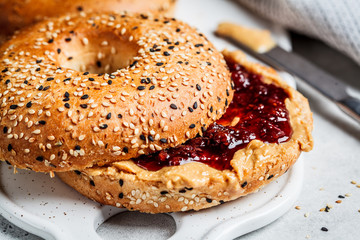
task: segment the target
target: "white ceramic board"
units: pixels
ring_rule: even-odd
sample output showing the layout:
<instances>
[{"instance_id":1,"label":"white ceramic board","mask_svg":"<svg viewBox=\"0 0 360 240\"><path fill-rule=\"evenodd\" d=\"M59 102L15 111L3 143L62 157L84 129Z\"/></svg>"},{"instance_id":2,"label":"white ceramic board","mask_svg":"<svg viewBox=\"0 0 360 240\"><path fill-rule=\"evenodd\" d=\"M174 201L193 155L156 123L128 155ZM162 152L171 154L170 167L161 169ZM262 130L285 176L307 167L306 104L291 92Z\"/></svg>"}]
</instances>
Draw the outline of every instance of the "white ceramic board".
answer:
<instances>
[{"instance_id":1,"label":"white ceramic board","mask_svg":"<svg viewBox=\"0 0 360 240\"><path fill-rule=\"evenodd\" d=\"M68 187L56 178L50 179L48 175L21 170L15 176L11 167L3 163L0 167L0 214L23 229L46 239L72 240L79 239L101 239L96 232L98 226L112 216L125 210L107 206L102 206L82 196ZM264 226L275 220L286 212L295 201L301 189L303 174L303 164L300 159L289 172L258 192L220 206L198 212L176 213L170 215L176 222L176 232L170 239L232 239ZM281 28L272 26L248 13L233 2L220 0L200 1L183 0L178 2L176 16L196 27L212 41L218 49L228 48L231 50L236 49L224 41L216 38L213 34L217 24L222 21L231 21L254 27L271 29L274 37L281 46L289 50L290 46L288 38ZM293 79L284 73L286 79L290 84L294 85ZM143 238L148 240L152 237L145 232Z\"/></svg>"}]
</instances>

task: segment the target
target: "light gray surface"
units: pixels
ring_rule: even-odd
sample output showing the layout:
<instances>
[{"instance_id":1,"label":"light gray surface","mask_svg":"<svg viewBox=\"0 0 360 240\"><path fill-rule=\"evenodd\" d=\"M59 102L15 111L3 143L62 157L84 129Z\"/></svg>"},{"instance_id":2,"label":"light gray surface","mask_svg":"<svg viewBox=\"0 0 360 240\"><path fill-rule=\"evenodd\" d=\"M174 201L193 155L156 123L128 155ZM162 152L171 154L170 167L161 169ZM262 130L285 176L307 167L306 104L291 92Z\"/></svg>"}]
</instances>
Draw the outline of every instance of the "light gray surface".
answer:
<instances>
[{"instance_id":1,"label":"light gray surface","mask_svg":"<svg viewBox=\"0 0 360 240\"><path fill-rule=\"evenodd\" d=\"M358 235L360 223L360 189L349 182L355 179L360 185L360 126L346 116L332 104L321 96L302 84L298 84L299 88L309 99L311 107L314 113L314 132L315 146L313 151L304 155L305 165L305 179L302 193L296 205L300 206L301 210L292 209L286 214L273 223L261 229L240 238L248 240L257 239L306 239L307 234L312 239L358 239ZM327 49L315 42L296 36L294 44L295 51L302 53L315 61L320 61L320 65L341 77L354 88L360 91L360 68L347 59L336 53ZM15 239L36 240L40 238L27 233L8 222L0 216L0 239ZM352 193L352 197L346 197L341 204L336 204L337 196ZM161 221L157 222L150 217L146 221L151 221L157 229L161 229L164 225ZM334 206L329 212L319 212L327 203ZM321 232L320 227L327 227L329 232ZM304 213L311 213L308 217L304 217ZM119 240L123 236L120 231Z\"/></svg>"}]
</instances>

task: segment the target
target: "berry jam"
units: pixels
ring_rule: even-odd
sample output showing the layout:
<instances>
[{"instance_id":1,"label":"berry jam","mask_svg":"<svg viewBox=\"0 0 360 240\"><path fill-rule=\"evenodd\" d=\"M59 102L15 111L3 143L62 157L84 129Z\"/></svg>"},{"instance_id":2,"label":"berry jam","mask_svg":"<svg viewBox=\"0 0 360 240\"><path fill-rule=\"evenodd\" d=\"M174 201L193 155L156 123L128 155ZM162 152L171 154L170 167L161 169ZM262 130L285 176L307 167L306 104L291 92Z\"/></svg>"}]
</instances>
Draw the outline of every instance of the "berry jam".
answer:
<instances>
[{"instance_id":1,"label":"berry jam","mask_svg":"<svg viewBox=\"0 0 360 240\"><path fill-rule=\"evenodd\" d=\"M232 78L234 83L234 97L225 114L216 122L210 125L204 133L202 137L196 137L177 147L168 149L149 155L142 156L133 160L137 165L148 170L155 171L167 166L173 166L180 165L191 162L201 162L219 170L232 169L230 163L236 151L244 147L252 140L257 139L267 143L280 143L288 141L292 134L292 129L290 125L288 112L285 106L285 99L289 97L284 90L272 84L267 84L262 81L262 76L248 72L245 68L238 64L229 63L228 65L232 74ZM234 121L234 117L238 117L238 121Z\"/></svg>"}]
</instances>

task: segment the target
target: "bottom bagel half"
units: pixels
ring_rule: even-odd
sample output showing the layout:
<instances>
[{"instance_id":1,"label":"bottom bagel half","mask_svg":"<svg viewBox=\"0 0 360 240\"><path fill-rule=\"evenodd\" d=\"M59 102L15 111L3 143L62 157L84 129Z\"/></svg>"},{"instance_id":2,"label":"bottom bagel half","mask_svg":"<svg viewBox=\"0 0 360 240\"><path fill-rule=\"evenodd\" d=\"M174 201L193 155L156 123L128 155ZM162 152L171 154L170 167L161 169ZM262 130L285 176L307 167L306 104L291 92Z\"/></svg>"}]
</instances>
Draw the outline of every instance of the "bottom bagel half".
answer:
<instances>
[{"instance_id":1,"label":"bottom bagel half","mask_svg":"<svg viewBox=\"0 0 360 240\"><path fill-rule=\"evenodd\" d=\"M196 210L207 208L226 202L257 191L262 187L285 173L296 161L302 151L311 151L313 144L311 133L312 129L312 116L307 99L280 79L274 70L246 60L245 56L241 51L233 52L224 51L223 54L228 62L237 63L244 67L248 72L263 76L262 80L268 84L273 84L283 89L288 95L285 102L289 117L292 130L291 138L285 142L277 143L268 143L258 140L252 140L243 148L235 152L230 162L231 168L219 170L201 162L192 162L176 166L167 166L155 171L150 171L141 167L132 160L115 162L108 165L89 168L81 171L57 173L61 180L85 196L100 203L150 213L157 213Z\"/></svg>"}]
</instances>

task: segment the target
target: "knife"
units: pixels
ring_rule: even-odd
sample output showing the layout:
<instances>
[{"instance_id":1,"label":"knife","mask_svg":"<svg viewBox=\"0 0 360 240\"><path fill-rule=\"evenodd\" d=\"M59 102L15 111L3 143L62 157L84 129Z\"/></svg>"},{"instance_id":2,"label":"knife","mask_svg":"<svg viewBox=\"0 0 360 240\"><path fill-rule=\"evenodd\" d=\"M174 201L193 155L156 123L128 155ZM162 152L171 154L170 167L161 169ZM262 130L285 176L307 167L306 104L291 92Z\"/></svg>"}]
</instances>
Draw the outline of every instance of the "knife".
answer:
<instances>
[{"instance_id":1,"label":"knife","mask_svg":"<svg viewBox=\"0 0 360 240\"><path fill-rule=\"evenodd\" d=\"M322 70L307 60L294 53L285 51L274 42L269 31L265 30L260 30L248 28L230 23L220 23L216 31L217 35L226 39L238 46L251 55L273 67L279 70L286 71L293 74L306 82L332 101L344 112L360 123L360 99L354 97L349 95L346 90L348 86L335 77Z\"/></svg>"}]
</instances>

